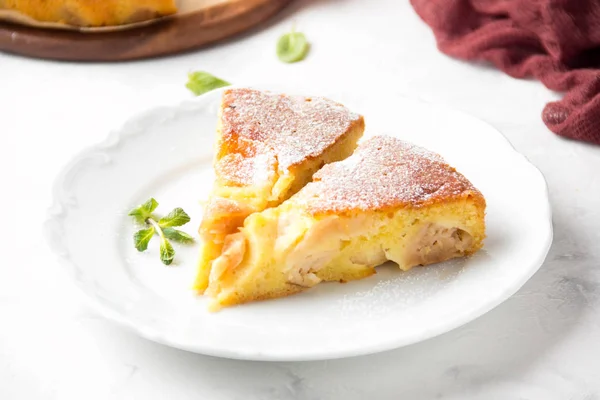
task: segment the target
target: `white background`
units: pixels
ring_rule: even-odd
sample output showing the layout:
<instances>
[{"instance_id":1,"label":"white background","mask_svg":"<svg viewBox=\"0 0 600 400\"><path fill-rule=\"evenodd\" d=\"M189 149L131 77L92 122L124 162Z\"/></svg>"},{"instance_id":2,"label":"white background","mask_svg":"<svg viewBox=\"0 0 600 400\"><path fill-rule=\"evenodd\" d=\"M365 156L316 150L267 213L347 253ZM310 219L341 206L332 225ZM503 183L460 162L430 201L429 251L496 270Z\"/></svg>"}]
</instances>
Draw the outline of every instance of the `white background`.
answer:
<instances>
[{"instance_id":1,"label":"white background","mask_svg":"<svg viewBox=\"0 0 600 400\"><path fill-rule=\"evenodd\" d=\"M0 169L1 173L0 278L0 399L244 399L482 399L600 400L600 147L564 140L549 132L539 117L545 102L559 98L537 82L514 80L491 68L451 60L437 51L430 30L418 19L406 0L300 0L259 30L211 48L165 59L117 64L79 64L41 61L0 54ZM493 124L547 176L554 213L555 241L545 264L517 295L480 319L441 337L391 352L343 360L299 363L264 363L223 360L184 352L143 340L95 314L64 276L42 237L41 226L51 199L51 185L56 174L76 152L101 140L132 115L161 104L174 104L191 96L184 87L187 71L206 70L233 82L287 82L347 86L367 96L372 86L384 86L405 94L461 109ZM279 62L274 53L275 40L295 22L313 44L307 60L290 66ZM403 110L398 110L399 130Z\"/></svg>"}]
</instances>

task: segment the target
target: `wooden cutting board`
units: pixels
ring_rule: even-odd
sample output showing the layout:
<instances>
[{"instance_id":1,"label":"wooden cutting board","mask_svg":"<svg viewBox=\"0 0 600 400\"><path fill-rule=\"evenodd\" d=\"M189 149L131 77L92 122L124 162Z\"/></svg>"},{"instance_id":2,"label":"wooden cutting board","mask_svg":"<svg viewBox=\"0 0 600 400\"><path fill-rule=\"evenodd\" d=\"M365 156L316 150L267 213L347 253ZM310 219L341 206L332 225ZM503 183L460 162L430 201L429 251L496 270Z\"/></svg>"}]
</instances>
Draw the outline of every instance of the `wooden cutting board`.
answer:
<instances>
[{"instance_id":1,"label":"wooden cutting board","mask_svg":"<svg viewBox=\"0 0 600 400\"><path fill-rule=\"evenodd\" d=\"M259 24L275 14L292 0L226 0L221 2L207 2L206 6L193 11L164 18L152 24L124 30L89 32L70 30L51 29L22 25L9 22L0 22L0 51L8 52L38 58L78 61L121 61L154 57L189 51L235 35Z\"/></svg>"}]
</instances>

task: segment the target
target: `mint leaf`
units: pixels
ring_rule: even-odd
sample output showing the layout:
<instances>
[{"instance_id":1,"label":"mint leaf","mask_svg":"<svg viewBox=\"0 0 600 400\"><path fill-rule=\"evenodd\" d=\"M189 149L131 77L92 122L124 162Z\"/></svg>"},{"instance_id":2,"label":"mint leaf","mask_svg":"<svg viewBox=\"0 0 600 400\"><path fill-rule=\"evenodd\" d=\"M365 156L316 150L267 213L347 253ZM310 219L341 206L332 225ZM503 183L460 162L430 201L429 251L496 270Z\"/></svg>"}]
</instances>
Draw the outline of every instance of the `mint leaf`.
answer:
<instances>
[{"instance_id":1,"label":"mint leaf","mask_svg":"<svg viewBox=\"0 0 600 400\"><path fill-rule=\"evenodd\" d=\"M136 208L130 211L128 215L135 217L142 222L151 216L151 213L158 207L158 203L153 197L147 201Z\"/></svg>"},{"instance_id":2,"label":"mint leaf","mask_svg":"<svg viewBox=\"0 0 600 400\"><path fill-rule=\"evenodd\" d=\"M165 237L180 243L190 243L194 241L194 238L188 234L182 231L174 229L175 228L164 228L163 231Z\"/></svg>"},{"instance_id":3,"label":"mint leaf","mask_svg":"<svg viewBox=\"0 0 600 400\"><path fill-rule=\"evenodd\" d=\"M155 234L160 235L160 257L162 262L166 265L171 265L175 256L175 251L169 241L169 239L182 243L189 243L194 241L193 237L172 227L184 225L190 221L189 215L181 208L176 208L166 216L157 221L157 217L152 215L153 211L158 207L158 203L153 197L148 201L129 212L129 216L134 216L140 222L146 224L146 228L138 231L134 234L134 245L137 250L141 252L147 250L150 241Z\"/></svg>"},{"instance_id":4,"label":"mint leaf","mask_svg":"<svg viewBox=\"0 0 600 400\"><path fill-rule=\"evenodd\" d=\"M163 236L161 237L160 252L160 257L162 262L166 265L170 265L171 264L173 260L175 255L175 251L169 241Z\"/></svg>"},{"instance_id":5,"label":"mint leaf","mask_svg":"<svg viewBox=\"0 0 600 400\"><path fill-rule=\"evenodd\" d=\"M230 83L214 76L212 74L202 71L199 71L188 74L188 82L185 86L197 96L221 87L229 86Z\"/></svg>"},{"instance_id":6,"label":"mint leaf","mask_svg":"<svg viewBox=\"0 0 600 400\"><path fill-rule=\"evenodd\" d=\"M186 212L181 208L176 208L166 216L159 220L159 226L162 228L175 227L184 225L190 221L190 218Z\"/></svg>"},{"instance_id":7,"label":"mint leaf","mask_svg":"<svg viewBox=\"0 0 600 400\"><path fill-rule=\"evenodd\" d=\"M134 235L134 245L138 251L142 252L147 250L149 242L155 233L155 228L152 226L147 229L137 231Z\"/></svg>"},{"instance_id":8,"label":"mint leaf","mask_svg":"<svg viewBox=\"0 0 600 400\"><path fill-rule=\"evenodd\" d=\"M276 52L279 59L283 62L288 63L292 63L300 61L304 59L308 53L310 46L304 34L299 32L295 32L293 28L292 31L281 36L277 43Z\"/></svg>"}]
</instances>

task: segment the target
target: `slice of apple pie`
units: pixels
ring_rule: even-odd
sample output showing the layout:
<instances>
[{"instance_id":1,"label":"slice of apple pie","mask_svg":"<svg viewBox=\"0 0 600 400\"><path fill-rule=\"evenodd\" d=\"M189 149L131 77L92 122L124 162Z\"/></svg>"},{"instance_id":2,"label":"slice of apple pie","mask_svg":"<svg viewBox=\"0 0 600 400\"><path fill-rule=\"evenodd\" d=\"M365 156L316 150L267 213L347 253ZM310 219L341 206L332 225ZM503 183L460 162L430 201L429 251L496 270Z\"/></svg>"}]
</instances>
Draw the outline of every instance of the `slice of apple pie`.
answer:
<instances>
[{"instance_id":1,"label":"slice of apple pie","mask_svg":"<svg viewBox=\"0 0 600 400\"><path fill-rule=\"evenodd\" d=\"M308 183L314 173L326 164L346 158L353 152L364 130L364 119L340 104L321 97L296 97L259 91L251 89L226 89L223 95L217 131L216 155L214 165L216 179L206 206L199 231L202 241L198 272L194 288L202 293L213 279L221 274L219 268L231 253L229 235L237 232L248 215L279 205ZM220 257L221 261L215 268L214 260Z\"/></svg>"},{"instance_id":2,"label":"slice of apple pie","mask_svg":"<svg viewBox=\"0 0 600 400\"><path fill-rule=\"evenodd\" d=\"M212 309L251 301L285 296L306 290L322 281L347 281L367 277L375 272L375 267L389 260L397 263L402 270L472 254L482 247L485 234L485 198L471 183L435 153L392 137L378 136L365 141L348 159L327 165L314 175L314 180L281 205L250 215L240 230L225 237L222 254L216 258L206 293L213 298Z\"/></svg>"}]
</instances>

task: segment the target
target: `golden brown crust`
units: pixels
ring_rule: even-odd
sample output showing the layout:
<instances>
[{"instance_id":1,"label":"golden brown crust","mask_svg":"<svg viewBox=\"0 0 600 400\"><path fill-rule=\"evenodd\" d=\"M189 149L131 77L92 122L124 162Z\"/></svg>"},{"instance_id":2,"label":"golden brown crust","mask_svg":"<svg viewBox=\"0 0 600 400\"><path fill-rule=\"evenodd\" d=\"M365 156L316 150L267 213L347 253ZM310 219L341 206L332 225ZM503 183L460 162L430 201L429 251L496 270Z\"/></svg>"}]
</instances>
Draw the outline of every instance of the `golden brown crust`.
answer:
<instances>
[{"instance_id":1,"label":"golden brown crust","mask_svg":"<svg viewBox=\"0 0 600 400\"><path fill-rule=\"evenodd\" d=\"M176 13L177 9L174 0L51 0L5 0L0 3L0 7L21 12L41 21L58 22L78 26L100 26L125 24L138 22Z\"/></svg>"},{"instance_id":2,"label":"golden brown crust","mask_svg":"<svg viewBox=\"0 0 600 400\"><path fill-rule=\"evenodd\" d=\"M274 153L270 148L259 142L251 142L246 140L242 140L237 143L244 143L234 152L222 152L225 154L221 158L217 159L214 166L216 176L222 185L231 186L242 186L259 185L267 181L271 181L276 173L278 165L276 157Z\"/></svg>"},{"instance_id":3,"label":"golden brown crust","mask_svg":"<svg viewBox=\"0 0 600 400\"><path fill-rule=\"evenodd\" d=\"M269 300L275 298L281 298L297 294L307 290L309 288L291 284L287 284L282 288L278 288L278 289L268 293L263 293L255 295L250 295L238 292L230 293L225 297L220 297L218 296L209 303L209 311L218 311L224 307L228 307L241 304L252 302Z\"/></svg>"},{"instance_id":4,"label":"golden brown crust","mask_svg":"<svg viewBox=\"0 0 600 400\"><path fill-rule=\"evenodd\" d=\"M355 211L372 211L408 207L417 208L464 198L471 198L484 209L485 201L482 195L465 177L450 166L437 154L413 144L388 136L376 136L361 144L352 156L342 161L326 165L314 175L313 180L291 199L305 204L307 209L312 215L331 214L338 214Z\"/></svg>"},{"instance_id":5,"label":"golden brown crust","mask_svg":"<svg viewBox=\"0 0 600 400\"><path fill-rule=\"evenodd\" d=\"M276 163L278 170L283 171L308 159L318 157L356 125L364 126L363 117L351 112L342 105L327 99L319 97L309 98L276 94L250 89L227 89L223 95L221 114L220 138L216 161L217 173L224 172L224 178L229 184L244 185L254 184L264 173L266 164L272 165ZM231 154L240 154L239 158Z\"/></svg>"}]
</instances>

